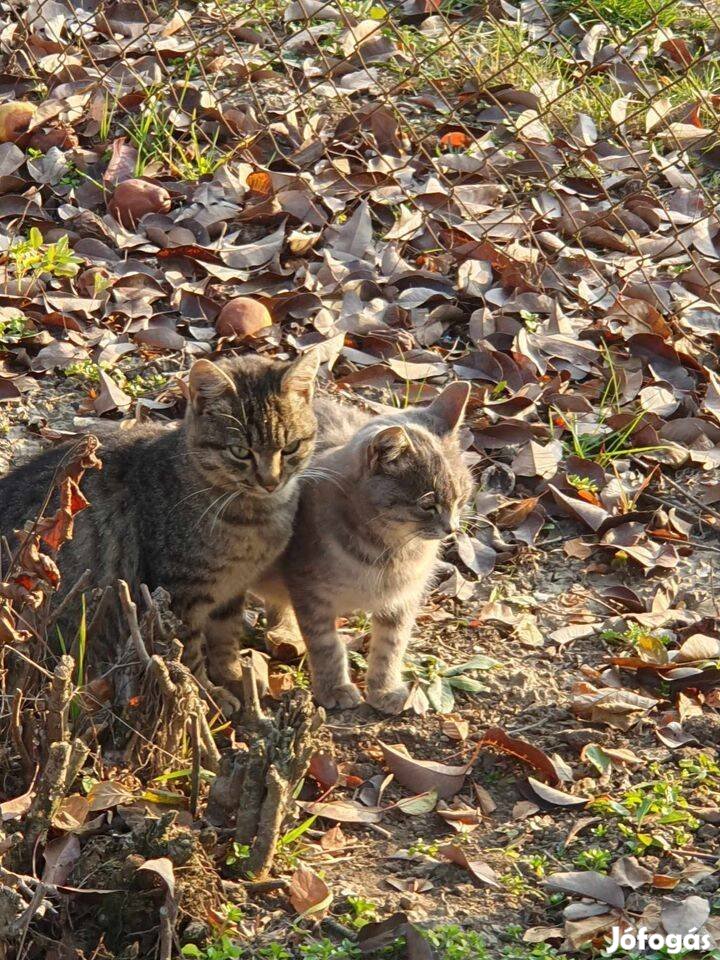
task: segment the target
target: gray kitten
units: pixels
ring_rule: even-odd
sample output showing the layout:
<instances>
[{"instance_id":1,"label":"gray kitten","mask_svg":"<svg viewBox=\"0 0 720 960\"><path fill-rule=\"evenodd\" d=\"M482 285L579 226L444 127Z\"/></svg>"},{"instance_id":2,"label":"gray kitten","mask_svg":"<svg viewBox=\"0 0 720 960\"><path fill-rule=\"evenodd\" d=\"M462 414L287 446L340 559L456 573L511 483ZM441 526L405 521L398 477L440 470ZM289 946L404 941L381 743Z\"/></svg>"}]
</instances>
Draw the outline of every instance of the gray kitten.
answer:
<instances>
[{"instance_id":1,"label":"gray kitten","mask_svg":"<svg viewBox=\"0 0 720 960\"><path fill-rule=\"evenodd\" d=\"M213 363L205 359L196 360L189 374L189 401L184 421L177 428L151 425L115 433L101 440L102 471L88 471L81 486L92 506L76 517L74 538L61 549L58 558L65 590L89 567L97 585L125 579L136 596L140 583L169 590L175 612L190 630L185 642L185 662L225 709L236 708L239 682L237 655L242 638L242 605L247 586L282 553L289 539L299 496L297 478L312 456L317 425L311 402L319 357L310 353L289 364L249 355ZM8 535L36 516L70 447L66 444L50 449L0 480L0 531Z\"/></svg>"},{"instance_id":2,"label":"gray kitten","mask_svg":"<svg viewBox=\"0 0 720 960\"><path fill-rule=\"evenodd\" d=\"M403 658L420 604L437 559L441 541L458 528L460 510L471 494L472 480L457 440L470 389L468 384L459 382L449 385L429 407L374 418L326 399L316 401L320 441L306 478L315 482L304 484L292 539L285 554L258 590L267 598L272 635L279 640L299 629L308 648L314 695L323 706L353 707L361 701L360 692L350 679L345 646L336 633L336 617L358 609L373 613L367 680L367 700L376 708L387 713L401 713L409 691L401 678Z\"/></svg>"}]
</instances>

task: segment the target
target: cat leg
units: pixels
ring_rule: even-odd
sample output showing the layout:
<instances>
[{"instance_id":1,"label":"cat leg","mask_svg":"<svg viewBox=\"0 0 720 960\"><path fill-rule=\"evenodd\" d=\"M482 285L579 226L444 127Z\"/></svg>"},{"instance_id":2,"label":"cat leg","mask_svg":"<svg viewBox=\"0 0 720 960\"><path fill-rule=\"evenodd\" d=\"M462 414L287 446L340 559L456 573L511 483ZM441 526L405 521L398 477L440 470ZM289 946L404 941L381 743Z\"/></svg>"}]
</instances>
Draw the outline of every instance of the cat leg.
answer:
<instances>
[{"instance_id":1,"label":"cat leg","mask_svg":"<svg viewBox=\"0 0 720 960\"><path fill-rule=\"evenodd\" d=\"M211 680L226 689L236 698L242 698L242 668L240 651L248 645L249 637L243 617L246 594L242 593L221 604L216 605L208 610L204 627L206 639L208 672Z\"/></svg>"},{"instance_id":2,"label":"cat leg","mask_svg":"<svg viewBox=\"0 0 720 960\"><path fill-rule=\"evenodd\" d=\"M320 600L294 597L297 620L308 650L313 694L318 703L327 708L337 707L348 708L357 706L362 700L360 692L350 677L346 647L338 636L335 624L335 611Z\"/></svg>"},{"instance_id":3,"label":"cat leg","mask_svg":"<svg viewBox=\"0 0 720 960\"><path fill-rule=\"evenodd\" d=\"M402 680L402 669L404 657L415 620L417 609L415 603L406 603L402 605L387 607L374 613L372 619L372 630L368 661L367 686L366 696L369 703L381 712L392 714L398 714L402 712L409 693L409 688Z\"/></svg>"},{"instance_id":4,"label":"cat leg","mask_svg":"<svg viewBox=\"0 0 720 960\"><path fill-rule=\"evenodd\" d=\"M273 572L265 577L260 583L253 587L253 593L258 593L264 600L267 625L265 638L268 651L271 655L284 660L302 656L306 651L306 646L300 630L290 596L281 574Z\"/></svg>"},{"instance_id":5,"label":"cat leg","mask_svg":"<svg viewBox=\"0 0 720 960\"><path fill-rule=\"evenodd\" d=\"M195 631L185 638L182 661L192 673L201 689L211 701L215 703L224 715L228 717L241 708L240 700L229 690L212 682L207 673L206 650L205 638L201 632Z\"/></svg>"}]
</instances>

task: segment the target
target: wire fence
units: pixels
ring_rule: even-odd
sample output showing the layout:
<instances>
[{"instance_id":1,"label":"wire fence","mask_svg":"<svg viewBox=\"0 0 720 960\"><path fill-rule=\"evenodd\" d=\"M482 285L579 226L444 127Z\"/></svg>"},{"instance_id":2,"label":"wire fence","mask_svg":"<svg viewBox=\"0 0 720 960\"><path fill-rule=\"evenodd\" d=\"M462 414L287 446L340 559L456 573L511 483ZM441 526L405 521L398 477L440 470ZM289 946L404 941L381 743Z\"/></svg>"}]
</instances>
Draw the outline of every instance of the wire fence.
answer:
<instances>
[{"instance_id":1,"label":"wire fence","mask_svg":"<svg viewBox=\"0 0 720 960\"><path fill-rule=\"evenodd\" d=\"M108 146L120 135L136 148L135 174L186 181L213 177L233 193L233 164L250 165L254 174L245 184L242 219L249 223L288 216L311 247L326 224L341 224L362 201L372 202L373 236L394 243L408 266L451 276L458 292L474 297L483 292L483 262L499 273L508 292L561 293L577 306L607 305L629 287L650 287L644 298L656 304L680 275L695 299L714 302L717 217L720 12L716 4L627 0L496 3L420 0L393 3L261 0L177 5L35 3L5 3L2 43L6 89L46 92L60 122L72 125L79 112L86 115L81 132Z\"/></svg>"}]
</instances>

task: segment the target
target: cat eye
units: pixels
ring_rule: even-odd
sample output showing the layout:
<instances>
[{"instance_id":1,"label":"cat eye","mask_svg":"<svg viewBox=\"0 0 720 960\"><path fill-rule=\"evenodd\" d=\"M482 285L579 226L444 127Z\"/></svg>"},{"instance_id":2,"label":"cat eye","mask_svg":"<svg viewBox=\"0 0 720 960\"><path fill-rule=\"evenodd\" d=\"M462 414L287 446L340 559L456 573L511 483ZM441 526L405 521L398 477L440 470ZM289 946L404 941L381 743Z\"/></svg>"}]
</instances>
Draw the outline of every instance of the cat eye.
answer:
<instances>
[{"instance_id":1,"label":"cat eye","mask_svg":"<svg viewBox=\"0 0 720 960\"><path fill-rule=\"evenodd\" d=\"M232 446L228 448L232 457L240 461L248 461L251 457L251 453L249 449L241 446Z\"/></svg>"},{"instance_id":2,"label":"cat eye","mask_svg":"<svg viewBox=\"0 0 720 960\"><path fill-rule=\"evenodd\" d=\"M437 503L436 498L432 495L421 498L418 502L418 507L423 511L428 512L432 512L436 511L437 507Z\"/></svg>"},{"instance_id":3,"label":"cat eye","mask_svg":"<svg viewBox=\"0 0 720 960\"><path fill-rule=\"evenodd\" d=\"M284 447L282 451L283 455L291 455L297 452L299 449L302 441L299 439Z\"/></svg>"}]
</instances>

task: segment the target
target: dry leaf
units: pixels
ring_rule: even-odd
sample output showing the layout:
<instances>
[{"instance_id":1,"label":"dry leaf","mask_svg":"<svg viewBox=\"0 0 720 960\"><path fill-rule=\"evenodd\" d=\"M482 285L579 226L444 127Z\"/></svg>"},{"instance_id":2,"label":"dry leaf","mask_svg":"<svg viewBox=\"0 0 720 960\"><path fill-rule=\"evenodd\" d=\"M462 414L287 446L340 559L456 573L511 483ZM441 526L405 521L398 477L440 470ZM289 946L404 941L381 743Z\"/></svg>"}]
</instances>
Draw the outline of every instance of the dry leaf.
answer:
<instances>
[{"instance_id":1,"label":"dry leaf","mask_svg":"<svg viewBox=\"0 0 720 960\"><path fill-rule=\"evenodd\" d=\"M301 866L296 869L289 882L289 894L290 900L297 913L302 916L311 916L317 920L326 914L332 901L332 894L326 882L313 870L305 866Z\"/></svg>"}]
</instances>

